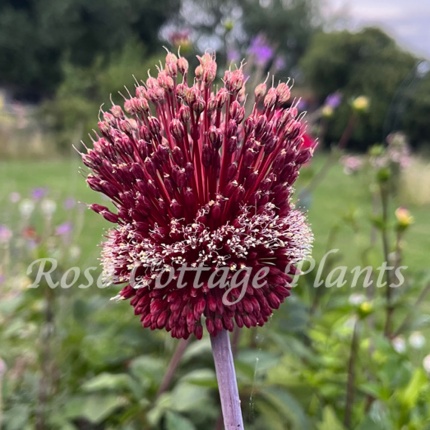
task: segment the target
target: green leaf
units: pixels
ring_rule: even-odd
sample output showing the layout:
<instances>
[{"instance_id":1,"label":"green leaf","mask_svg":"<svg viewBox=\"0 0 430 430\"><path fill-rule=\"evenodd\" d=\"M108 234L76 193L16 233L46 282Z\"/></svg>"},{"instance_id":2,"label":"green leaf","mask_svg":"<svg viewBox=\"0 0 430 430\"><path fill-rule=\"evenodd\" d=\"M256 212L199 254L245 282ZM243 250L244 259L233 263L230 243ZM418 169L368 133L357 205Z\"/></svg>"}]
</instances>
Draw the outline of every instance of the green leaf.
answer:
<instances>
[{"instance_id":1,"label":"green leaf","mask_svg":"<svg viewBox=\"0 0 430 430\"><path fill-rule=\"evenodd\" d=\"M251 416L251 422L256 423L256 428L260 429L281 430L285 430L285 426L283 421L280 417L277 410L270 404L260 401L257 406L259 413L257 417L254 417L253 411L249 414L247 414Z\"/></svg>"},{"instance_id":2,"label":"green leaf","mask_svg":"<svg viewBox=\"0 0 430 430\"><path fill-rule=\"evenodd\" d=\"M263 397L273 405L286 422L291 423L294 429L300 430L312 428L309 420L302 407L294 397L290 395L287 391L273 387L269 387L261 390L260 393Z\"/></svg>"},{"instance_id":3,"label":"green leaf","mask_svg":"<svg viewBox=\"0 0 430 430\"><path fill-rule=\"evenodd\" d=\"M159 423L161 419L167 410L171 407L172 403L172 396L170 392L168 393L164 393L159 396L153 408L148 412L147 417L148 422L154 427L156 426L159 427Z\"/></svg>"},{"instance_id":4,"label":"green leaf","mask_svg":"<svg viewBox=\"0 0 430 430\"><path fill-rule=\"evenodd\" d=\"M375 423L370 417L366 417L359 425L356 430L386 430L390 429L386 425L378 423Z\"/></svg>"},{"instance_id":5,"label":"green leaf","mask_svg":"<svg viewBox=\"0 0 430 430\"><path fill-rule=\"evenodd\" d=\"M279 361L279 356L267 351L255 350L248 349L250 350L243 350L238 353L235 363L239 379L253 385L255 382L255 377L265 375L269 369L273 368Z\"/></svg>"},{"instance_id":6,"label":"green leaf","mask_svg":"<svg viewBox=\"0 0 430 430\"><path fill-rule=\"evenodd\" d=\"M195 430L196 428L192 422L188 419L176 413L168 410L165 416L165 429L168 430Z\"/></svg>"},{"instance_id":7,"label":"green leaf","mask_svg":"<svg viewBox=\"0 0 430 430\"><path fill-rule=\"evenodd\" d=\"M142 356L133 360L130 364L130 370L132 374L137 377L140 382L141 386L146 388L150 386L150 385L158 387L160 383L165 371L166 363L158 357L146 356Z\"/></svg>"},{"instance_id":8,"label":"green leaf","mask_svg":"<svg viewBox=\"0 0 430 430\"><path fill-rule=\"evenodd\" d=\"M28 405L15 405L5 412L4 417L4 422L8 430L22 430L28 423L30 412Z\"/></svg>"},{"instance_id":9,"label":"green leaf","mask_svg":"<svg viewBox=\"0 0 430 430\"><path fill-rule=\"evenodd\" d=\"M70 419L77 418L84 418L93 423L97 424L101 422L114 412L117 409L124 406L128 403L125 398L114 395L92 395L88 396L75 397L69 400L65 409L64 414L65 417Z\"/></svg>"},{"instance_id":10,"label":"green leaf","mask_svg":"<svg viewBox=\"0 0 430 430\"><path fill-rule=\"evenodd\" d=\"M426 375L422 369L416 369L409 383L406 388L398 392L398 396L401 402L410 409L414 407L417 401L421 391L428 383L428 379Z\"/></svg>"},{"instance_id":11,"label":"green leaf","mask_svg":"<svg viewBox=\"0 0 430 430\"><path fill-rule=\"evenodd\" d=\"M204 338L197 342L193 342L189 344L183 356L182 361L184 363L192 359L201 359L205 354L211 357L211 346L209 338Z\"/></svg>"},{"instance_id":12,"label":"green leaf","mask_svg":"<svg viewBox=\"0 0 430 430\"><path fill-rule=\"evenodd\" d=\"M129 387L130 380L130 376L126 374L118 374L102 373L87 381L83 384L82 389L89 392L93 391L106 390L115 390L127 388Z\"/></svg>"},{"instance_id":13,"label":"green leaf","mask_svg":"<svg viewBox=\"0 0 430 430\"><path fill-rule=\"evenodd\" d=\"M196 386L185 382L176 385L172 391L172 409L173 409L179 412L193 412L195 409L204 407L208 402L209 390L205 388Z\"/></svg>"},{"instance_id":14,"label":"green leaf","mask_svg":"<svg viewBox=\"0 0 430 430\"><path fill-rule=\"evenodd\" d=\"M340 421L338 419L332 407L328 406L326 406L323 411L323 418L321 423L317 426L318 430L344 430L344 428Z\"/></svg>"},{"instance_id":15,"label":"green leaf","mask_svg":"<svg viewBox=\"0 0 430 430\"><path fill-rule=\"evenodd\" d=\"M201 387L216 388L217 386L216 373L211 369L197 369L188 373L181 378L180 382L187 382L193 385L196 385Z\"/></svg>"}]
</instances>

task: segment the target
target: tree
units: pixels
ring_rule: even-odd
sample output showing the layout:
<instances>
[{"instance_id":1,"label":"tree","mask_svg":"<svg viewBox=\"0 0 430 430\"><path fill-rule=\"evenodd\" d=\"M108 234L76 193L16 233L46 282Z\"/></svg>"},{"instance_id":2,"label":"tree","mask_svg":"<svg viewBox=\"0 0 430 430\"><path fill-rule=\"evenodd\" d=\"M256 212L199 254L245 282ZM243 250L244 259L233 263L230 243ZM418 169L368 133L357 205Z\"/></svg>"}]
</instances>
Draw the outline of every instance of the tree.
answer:
<instances>
[{"instance_id":1,"label":"tree","mask_svg":"<svg viewBox=\"0 0 430 430\"><path fill-rule=\"evenodd\" d=\"M395 41L381 30L376 28L367 28L357 33L345 31L329 33L322 33L315 35L306 54L301 61L301 66L307 83L313 90L321 103L327 95L336 91L342 92L345 100L361 95L367 96L370 100L371 105L369 114L362 119L354 137L355 147L363 149L373 143L383 141L388 133L395 130L387 128L387 120L393 101L398 90L414 69L417 61L411 54L402 50L396 45ZM333 140L338 139L345 125L346 118L349 114L347 105L338 111L331 128L328 137Z\"/></svg>"},{"instance_id":2,"label":"tree","mask_svg":"<svg viewBox=\"0 0 430 430\"><path fill-rule=\"evenodd\" d=\"M99 54L106 55L122 48L132 38L144 43L151 54L158 48L158 32L164 22L177 12L179 5L175 0L93 0L22 0L18 1L5 0L0 3L0 63L2 67L0 78L0 85L7 86L18 96L36 99L52 94L62 79L62 61L66 56L71 64L78 66L89 66Z\"/></svg>"},{"instance_id":3,"label":"tree","mask_svg":"<svg viewBox=\"0 0 430 430\"><path fill-rule=\"evenodd\" d=\"M312 36L320 27L321 21L318 2L314 0L293 0L289 1L275 0L256 1L252 0L183 0L181 9L181 13L170 22L172 26L181 29L192 29L192 36L197 45L198 50L212 49L217 51L217 56L222 59L228 57L227 52L229 47L242 48L242 55L249 46L252 39L259 34L264 36L268 43L276 50L276 54L280 54L286 59L284 69L290 74L295 73L298 60L305 51Z\"/></svg>"},{"instance_id":4,"label":"tree","mask_svg":"<svg viewBox=\"0 0 430 430\"><path fill-rule=\"evenodd\" d=\"M428 152L430 148L430 78L429 63L420 62L415 69L408 86L405 86L403 94L400 94L399 100L395 111L396 117L399 121L398 127L401 127L407 130L408 135L415 146L425 146ZM421 71L420 69L426 68L427 70Z\"/></svg>"},{"instance_id":5,"label":"tree","mask_svg":"<svg viewBox=\"0 0 430 430\"><path fill-rule=\"evenodd\" d=\"M318 2L313 0L267 0L263 1L245 0L238 0L244 12L243 17L243 25L246 32L250 35L254 35L262 32L274 46L277 46L277 50L283 54L286 60L286 68L290 73L295 74L299 60L305 52L313 35L320 29L322 21Z\"/></svg>"}]
</instances>

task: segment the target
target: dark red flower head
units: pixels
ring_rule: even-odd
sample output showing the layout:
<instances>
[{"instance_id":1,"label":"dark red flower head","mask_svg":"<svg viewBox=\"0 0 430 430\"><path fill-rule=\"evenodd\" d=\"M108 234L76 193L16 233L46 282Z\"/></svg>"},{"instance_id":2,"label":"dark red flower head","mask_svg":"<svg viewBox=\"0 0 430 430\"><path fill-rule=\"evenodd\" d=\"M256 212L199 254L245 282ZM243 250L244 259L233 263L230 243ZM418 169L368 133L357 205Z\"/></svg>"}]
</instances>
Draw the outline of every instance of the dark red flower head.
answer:
<instances>
[{"instance_id":1,"label":"dark red flower head","mask_svg":"<svg viewBox=\"0 0 430 430\"><path fill-rule=\"evenodd\" d=\"M305 257L310 249L312 236L303 216L291 203L292 187L300 168L312 156L313 148L304 144L304 128L295 106L285 107L290 95L290 88L284 82L268 89L261 83L255 90L256 103L249 116L245 115L245 78L241 68L225 72L222 86L215 91L213 83L217 74L217 65L213 55L206 54L199 58L200 64L195 71L194 85L188 86L188 61L168 52L164 69L159 70L157 78L149 77L143 85L136 87L135 96L125 101L123 108L114 104L99 123L100 134L91 149L81 157L92 172L86 180L91 188L108 196L116 208L114 212L103 206L92 204L92 209L117 226L110 230L103 246L102 257L105 278L114 284L127 284L116 298L129 299L144 327L169 330L173 337L186 338L191 334L201 338L204 323L211 334L235 327L263 325L289 294L292 276L295 272L293 263Z\"/></svg>"}]
</instances>

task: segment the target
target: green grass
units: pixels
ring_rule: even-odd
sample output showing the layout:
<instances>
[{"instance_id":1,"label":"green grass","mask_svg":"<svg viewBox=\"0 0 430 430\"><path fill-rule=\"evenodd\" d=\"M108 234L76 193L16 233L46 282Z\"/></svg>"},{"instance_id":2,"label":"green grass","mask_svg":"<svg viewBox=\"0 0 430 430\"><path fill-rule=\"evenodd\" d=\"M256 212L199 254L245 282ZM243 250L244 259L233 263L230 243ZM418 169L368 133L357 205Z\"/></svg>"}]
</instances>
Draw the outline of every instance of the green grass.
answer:
<instances>
[{"instance_id":1,"label":"green grass","mask_svg":"<svg viewBox=\"0 0 430 430\"><path fill-rule=\"evenodd\" d=\"M0 163L0 197L3 209L0 219L0 223L8 224L8 220L14 222L13 217L17 216L18 211L9 201L9 195L13 192L21 193L21 199L30 197L33 189L37 187L48 188L49 198L57 202L57 210L54 217L54 223L59 224L67 220L74 222L74 212L70 213L63 208L64 200L71 197L82 203L87 204L103 201L101 196L89 189L80 170L83 166L78 157L69 159L42 162L38 161L9 161ZM82 251L81 263L85 262L91 265L97 264L97 259L99 252L98 245L102 239L103 231L109 227L109 223L90 210L84 209L82 228L76 240Z\"/></svg>"},{"instance_id":2,"label":"green grass","mask_svg":"<svg viewBox=\"0 0 430 430\"><path fill-rule=\"evenodd\" d=\"M317 186L311 197L311 203L308 215L315 238L314 245L314 255L317 260L323 255L327 247L339 249L338 255L342 255L342 261L350 268L365 263L366 257L362 255L371 243L372 219L371 221L372 207L370 179L364 175L345 175L340 165L336 163L324 178ZM430 206L407 205L398 198L390 202L389 212L392 222L394 222L394 211L401 206L407 206L416 221L407 232L403 243L405 262L413 271L430 268L428 254L430 247ZM313 159L312 170L317 171L325 160L322 156ZM378 257L377 253L382 254L381 235L377 233L374 238L376 244L379 248L375 256ZM331 235L335 237L329 246L328 242ZM301 182L306 184L306 179L302 178Z\"/></svg>"},{"instance_id":3,"label":"green grass","mask_svg":"<svg viewBox=\"0 0 430 430\"><path fill-rule=\"evenodd\" d=\"M371 229L370 215L371 211L371 202L369 196L369 183L364 176L348 176L343 173L341 167L336 164L329 171L327 175L312 193L309 217L315 237L314 254L317 261L323 256L327 246L339 249L338 255L342 257L342 261L350 268L363 264L363 252L370 243ZM69 159L41 162L33 161L14 161L0 162L0 199L3 209L0 219L0 223L7 223L16 216L16 211L9 202L9 194L15 190L24 197L29 196L34 187L47 187L50 191L50 197L58 202L58 210L54 219L59 223L71 216L62 207L62 201L69 196L85 203L102 202L101 197L87 187L83 175L78 171L82 165L78 157ZM429 269L428 252L430 248L429 206L414 206L409 208L415 218L415 222L408 232L404 246L407 264L412 270ZM77 241L82 250L83 261L95 264L99 251L98 244L102 239L103 231L111 225L92 211L85 210L83 228ZM313 161L310 168L316 171L322 165L324 158L320 156ZM394 210L403 203L399 201L390 206L390 213L394 218ZM305 170L299 184L299 189L306 181ZM329 246L328 239L336 230L335 238ZM380 242L380 236L376 236L376 243Z\"/></svg>"}]
</instances>

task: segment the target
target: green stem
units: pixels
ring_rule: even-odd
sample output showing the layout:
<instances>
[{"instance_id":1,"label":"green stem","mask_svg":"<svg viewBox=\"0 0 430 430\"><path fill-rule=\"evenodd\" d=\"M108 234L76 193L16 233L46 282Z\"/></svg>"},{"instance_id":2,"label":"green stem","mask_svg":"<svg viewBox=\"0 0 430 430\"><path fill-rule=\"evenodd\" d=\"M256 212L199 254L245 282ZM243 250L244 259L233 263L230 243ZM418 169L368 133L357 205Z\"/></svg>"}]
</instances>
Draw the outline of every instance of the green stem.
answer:
<instances>
[{"instance_id":1,"label":"green stem","mask_svg":"<svg viewBox=\"0 0 430 430\"><path fill-rule=\"evenodd\" d=\"M355 114L352 114L346 127L338 143L332 150L322 167L320 169L314 176L308 185L302 189L301 194L303 195L311 192L317 187L326 176L337 159L338 150L344 149L352 135L352 134L357 123L357 118Z\"/></svg>"},{"instance_id":2,"label":"green stem","mask_svg":"<svg viewBox=\"0 0 430 430\"><path fill-rule=\"evenodd\" d=\"M3 400L2 396L3 386L3 376L0 372L0 430L1 430L2 426L3 418Z\"/></svg>"},{"instance_id":3,"label":"green stem","mask_svg":"<svg viewBox=\"0 0 430 430\"><path fill-rule=\"evenodd\" d=\"M38 402L36 411L35 428L37 430L44 430L46 427L47 412L53 391L54 376L53 355L53 344L52 344L55 327L54 316L55 291L46 285L44 285L45 291L45 308L44 321L41 332L41 346L40 357L41 375L39 380L38 395Z\"/></svg>"},{"instance_id":4,"label":"green stem","mask_svg":"<svg viewBox=\"0 0 430 430\"><path fill-rule=\"evenodd\" d=\"M402 322L399 326L397 330L393 333L393 337L395 337L402 333L403 331L408 325L410 321L415 314L418 307L423 301L427 295L430 291L430 283L428 283L423 289L414 304L411 308L411 312L407 314Z\"/></svg>"},{"instance_id":5,"label":"green stem","mask_svg":"<svg viewBox=\"0 0 430 430\"><path fill-rule=\"evenodd\" d=\"M240 402L235 371L232 352L230 342L229 331L223 330L215 336L211 335L211 342L219 390L225 430L244 430L243 420L240 406Z\"/></svg>"},{"instance_id":6,"label":"green stem","mask_svg":"<svg viewBox=\"0 0 430 430\"><path fill-rule=\"evenodd\" d=\"M388 190L385 184L380 184L380 193L382 209L382 240L384 259L387 264L389 264L389 242L387 229L388 219ZM388 338L390 337L392 329L392 320L394 309L392 302L391 274L391 270L386 269L386 283L387 283L385 292L386 306L386 317L384 329L384 336Z\"/></svg>"},{"instance_id":7,"label":"green stem","mask_svg":"<svg viewBox=\"0 0 430 430\"><path fill-rule=\"evenodd\" d=\"M348 371L346 391L346 398L345 409L344 424L347 430L352 429L352 423L351 425L353 407L355 394L355 363L357 354L358 344L358 321L356 321L354 325L352 338L351 342L349 359L348 364Z\"/></svg>"},{"instance_id":8,"label":"green stem","mask_svg":"<svg viewBox=\"0 0 430 430\"><path fill-rule=\"evenodd\" d=\"M156 398L157 398L163 393L168 390L174 375L187 348L190 342L190 338L186 339L181 339L178 343L176 348L170 361L166 372L161 383L157 393Z\"/></svg>"}]
</instances>

